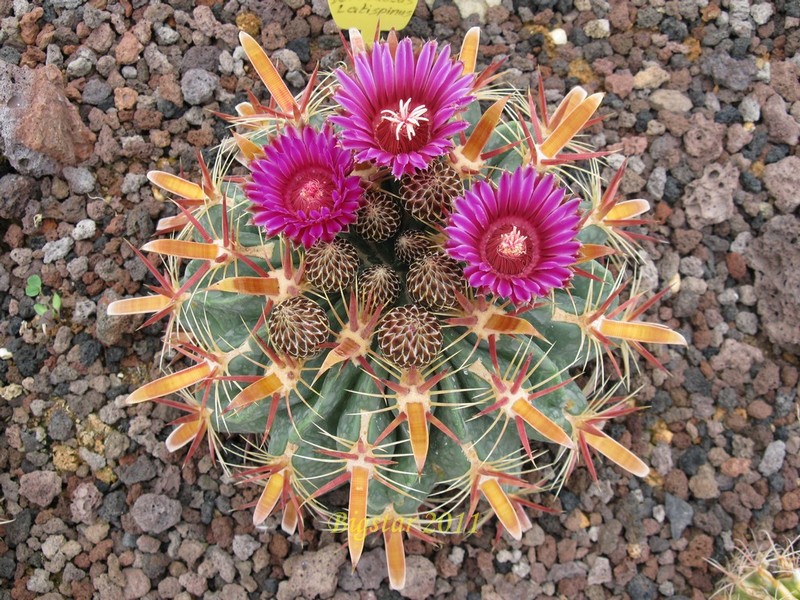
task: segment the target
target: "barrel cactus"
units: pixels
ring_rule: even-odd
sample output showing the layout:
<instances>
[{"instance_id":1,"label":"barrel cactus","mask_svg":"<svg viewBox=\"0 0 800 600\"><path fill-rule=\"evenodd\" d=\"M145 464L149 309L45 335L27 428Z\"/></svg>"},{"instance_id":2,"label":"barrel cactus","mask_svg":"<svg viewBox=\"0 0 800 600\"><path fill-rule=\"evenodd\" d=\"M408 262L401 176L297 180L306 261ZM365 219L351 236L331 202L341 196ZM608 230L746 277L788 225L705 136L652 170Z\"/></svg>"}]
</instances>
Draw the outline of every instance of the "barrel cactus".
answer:
<instances>
[{"instance_id":1,"label":"barrel cactus","mask_svg":"<svg viewBox=\"0 0 800 600\"><path fill-rule=\"evenodd\" d=\"M763 531L762 539L753 542L753 548L742 545L726 567L712 562L725 576L720 580L715 597L731 600L767 600L771 599L794 600L800 598L800 562L796 548L797 538L784 546L775 542L771 535Z\"/></svg>"},{"instance_id":2,"label":"barrel cactus","mask_svg":"<svg viewBox=\"0 0 800 600\"><path fill-rule=\"evenodd\" d=\"M148 179L177 204L177 214L159 221L158 238L144 245L141 256L155 279L151 295L120 300L109 306L109 314L150 314L145 325L167 318L163 358L174 358L163 376L133 391L126 402L157 401L183 412L165 443L170 451L189 445L189 456L207 439L209 449L236 477L263 487L252 514L256 525L280 509L283 529L293 533L309 514L345 534L354 566L370 533L384 537L391 587L401 589L405 581L404 535L434 541L442 534L467 534L492 513L510 536L519 540L536 511L549 510L531 501L532 494L558 490L581 459L594 477L593 452L640 477L649 473L645 463L603 430L606 421L638 410L627 386L638 355L663 368L643 343L682 344L682 335L640 317L661 295L647 297L636 285L637 229L650 205L644 200L621 200L618 194L625 164L605 182L606 154L589 149L582 131L595 124L602 95L575 88L550 112L543 84L532 92L505 88L496 81L498 63L476 72L479 29L467 33L458 55L432 41L418 46L393 34L369 44L354 30L347 45L349 62L330 73L312 73L307 88L294 98L264 51L245 32L240 35L243 50L272 97L264 104L253 95L229 119L234 131L209 170L201 159L201 182L157 170ZM349 485L348 513L334 513L325 505L327 491Z\"/></svg>"}]
</instances>

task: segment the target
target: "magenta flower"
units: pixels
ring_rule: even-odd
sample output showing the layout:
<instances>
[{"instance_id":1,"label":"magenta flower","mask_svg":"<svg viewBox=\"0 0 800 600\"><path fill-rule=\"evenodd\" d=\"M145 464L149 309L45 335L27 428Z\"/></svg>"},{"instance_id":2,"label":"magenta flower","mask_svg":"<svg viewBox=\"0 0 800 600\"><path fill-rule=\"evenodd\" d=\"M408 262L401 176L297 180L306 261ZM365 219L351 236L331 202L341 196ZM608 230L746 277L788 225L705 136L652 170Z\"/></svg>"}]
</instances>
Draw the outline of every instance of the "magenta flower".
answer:
<instances>
[{"instance_id":1,"label":"magenta flower","mask_svg":"<svg viewBox=\"0 0 800 600\"><path fill-rule=\"evenodd\" d=\"M470 285L483 292L510 299L516 304L529 303L533 298L547 295L552 289L563 287L571 276L570 266L575 263L580 244L575 238L578 230L578 198L563 203L564 190L555 186L553 175L539 176L533 168L523 167L512 173L503 173L496 188L487 182L478 182L462 197L457 198L445 232L447 236L446 249L450 256L466 263L464 274Z\"/></svg>"},{"instance_id":2,"label":"magenta flower","mask_svg":"<svg viewBox=\"0 0 800 600\"><path fill-rule=\"evenodd\" d=\"M254 213L253 223L264 227L270 237L282 233L289 239L308 248L318 241L331 242L338 233L354 223L363 199L360 177L351 175L353 164L351 153L339 147L333 131L328 127L319 132L309 126L299 130L290 127L264 148L265 156L250 163L252 181L245 186L246 194L252 205L250 210Z\"/></svg>"},{"instance_id":3,"label":"magenta flower","mask_svg":"<svg viewBox=\"0 0 800 600\"><path fill-rule=\"evenodd\" d=\"M446 153L453 146L450 137L467 127L466 121L451 121L453 116L464 109L473 98L468 95L473 83L473 75L462 76L462 63L451 60L449 46L445 45L438 54L436 42L426 42L418 56L414 56L411 39L407 38L399 42L394 57L387 43L376 43L371 52L355 56L355 73L351 75L341 70L335 71L341 86L334 96L344 110L342 115L329 118L332 122L342 127L342 146L355 152L356 160L389 167L396 178L425 168L431 160Z\"/></svg>"}]
</instances>

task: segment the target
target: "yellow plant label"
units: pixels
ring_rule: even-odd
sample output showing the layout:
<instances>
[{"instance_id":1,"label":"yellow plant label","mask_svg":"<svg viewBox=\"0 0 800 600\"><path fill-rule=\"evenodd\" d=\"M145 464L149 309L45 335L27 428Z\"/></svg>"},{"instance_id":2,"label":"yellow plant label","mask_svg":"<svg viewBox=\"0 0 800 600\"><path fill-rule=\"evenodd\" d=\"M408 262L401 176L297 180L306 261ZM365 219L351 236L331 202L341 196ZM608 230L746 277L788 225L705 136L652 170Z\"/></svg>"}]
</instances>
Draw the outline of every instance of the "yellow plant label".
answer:
<instances>
[{"instance_id":1,"label":"yellow plant label","mask_svg":"<svg viewBox=\"0 0 800 600\"><path fill-rule=\"evenodd\" d=\"M379 22L381 31L388 31L392 29L400 30L406 26L415 12L419 0L328 0L331 12L337 26L341 29L345 30L353 28L360 30L365 40L371 40L374 32Z\"/></svg>"}]
</instances>

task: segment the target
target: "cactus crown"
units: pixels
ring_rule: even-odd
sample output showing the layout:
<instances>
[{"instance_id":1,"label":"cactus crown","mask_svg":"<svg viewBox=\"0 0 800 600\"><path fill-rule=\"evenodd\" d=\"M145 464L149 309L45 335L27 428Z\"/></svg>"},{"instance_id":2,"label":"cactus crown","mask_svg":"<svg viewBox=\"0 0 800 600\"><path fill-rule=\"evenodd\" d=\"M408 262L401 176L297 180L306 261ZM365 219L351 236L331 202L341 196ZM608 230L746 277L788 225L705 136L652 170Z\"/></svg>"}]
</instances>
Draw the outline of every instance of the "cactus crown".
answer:
<instances>
[{"instance_id":1,"label":"cactus crown","mask_svg":"<svg viewBox=\"0 0 800 600\"><path fill-rule=\"evenodd\" d=\"M211 451L242 480L263 486L253 512L256 525L280 508L284 530L294 532L309 512L330 520L323 495L349 483L348 517L340 520L355 565L368 532L384 536L391 587L404 585L403 534L433 541L431 533L468 533L482 515L496 514L502 529L518 540L529 525L530 510L549 510L529 500L533 493L558 489L581 458L594 476L593 450L636 476L649 473L646 464L602 429L606 420L635 411L634 397L624 394L635 352L663 369L643 343L684 343L679 333L639 318L660 297L626 289L626 262L635 261L634 246L647 202L617 198L624 165L605 185L600 177L603 153L590 151L576 136L591 124L603 96L575 88L549 113L541 80L536 94L493 85L495 66L473 72L480 31L469 31L458 58L432 41L415 51L410 39L399 41L394 33L368 47L351 31L350 63L327 75L312 74L306 91L293 98L263 50L244 32L240 38L245 52L271 94L268 105L253 98L237 107L232 139L222 145L212 170L201 161L202 179L198 184L165 172L150 172L150 181L173 197L179 213L158 223L159 237L142 248L163 258L163 271L141 255L157 281L150 296L120 300L109 307L110 314L151 314L146 325L166 317L165 355L182 355L185 364L132 392L127 402L159 401L183 411L166 443L170 451L188 445L190 456L206 438Z\"/></svg>"}]
</instances>

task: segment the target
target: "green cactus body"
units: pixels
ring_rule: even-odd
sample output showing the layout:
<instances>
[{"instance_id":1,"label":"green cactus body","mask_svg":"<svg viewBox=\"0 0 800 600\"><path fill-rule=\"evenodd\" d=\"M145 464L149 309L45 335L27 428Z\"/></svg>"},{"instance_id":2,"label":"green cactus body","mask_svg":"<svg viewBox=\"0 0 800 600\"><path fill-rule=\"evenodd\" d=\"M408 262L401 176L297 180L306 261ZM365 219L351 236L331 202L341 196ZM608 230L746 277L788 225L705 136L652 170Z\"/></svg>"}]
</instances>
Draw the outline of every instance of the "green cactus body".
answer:
<instances>
[{"instance_id":1,"label":"green cactus body","mask_svg":"<svg viewBox=\"0 0 800 600\"><path fill-rule=\"evenodd\" d=\"M720 580L718 588L714 595L731 600L767 600L771 599L794 600L800 598L800 565L796 548L796 539L785 546L778 545L770 535L764 532L758 541L754 543L756 550L745 548L738 550L726 569L714 562L711 563L726 575Z\"/></svg>"},{"instance_id":2,"label":"green cactus body","mask_svg":"<svg viewBox=\"0 0 800 600\"><path fill-rule=\"evenodd\" d=\"M334 528L335 512L325 507L325 492L350 484L347 530L352 562L358 561L366 533L383 533L393 588L403 585L402 533L430 541L433 533L465 533L480 515L494 512L508 533L518 539L529 524L530 494L558 490L580 455L589 460L589 446L635 474L647 473L643 463L601 431L604 420L633 411L624 398L611 407L601 364L616 344L644 352L638 341L680 342L680 336L659 326L636 321L636 297L621 302L619 265L606 264L604 242L613 228L596 226L609 214L618 226L633 209L599 198L600 183L573 178L570 167L554 170L554 181L534 173L530 165L545 171L552 139L529 136L559 135L555 123L538 120L522 92L498 93L475 83L476 98L460 115L470 124L462 144L432 160L424 173L395 176L385 167L368 164L357 187L348 173L336 198L354 197L366 187L379 198L372 214L365 194L358 199L359 227L347 227L311 245L330 223L313 226L299 218L325 194L332 177L320 166L305 167L291 189L289 225L278 235L268 235L275 212L262 213L266 229L250 222L259 208L251 196L258 177L219 183L236 157L253 171L260 160L290 160L302 146L334 143L342 161L337 132L322 126L336 105L329 83L298 100L294 116L242 119L238 146L224 145L202 187L159 171L150 175L154 184L178 197L181 213L167 222L175 237L149 243L143 249L166 256L167 273L146 299L120 301L110 313L151 312L170 318L165 350L181 352L189 365L131 393L130 404L180 392L186 404L170 403L188 413L166 443L171 450L192 442L192 453L207 430L210 447L225 465L243 462L241 477L264 486L253 517L259 525L275 507L284 509L283 527L291 533L309 511ZM515 213L532 209L523 204L502 217L514 227L471 214L465 198L498 194L486 202L500 202L526 185L542 204L549 193L585 196L583 203L553 200L548 208L572 225L543 224L535 231ZM496 231L481 251L493 261L492 279L473 288L465 261L456 261L457 223L454 212ZM384 109L382 140L391 147L409 143L418 131L432 126L427 106L400 102L399 109ZM563 282L551 271L505 288L505 280L551 247L583 248ZM244 49L257 66L269 60L244 36ZM273 77L264 81L283 107L289 100ZM559 109L560 118L577 132L592 113L576 124ZM287 145L281 158L269 152L279 142ZM532 297L528 287L542 284L547 292ZM596 153L574 155L597 163ZM568 101L584 103L583 90ZM340 215L351 224L356 215Z\"/></svg>"}]
</instances>

